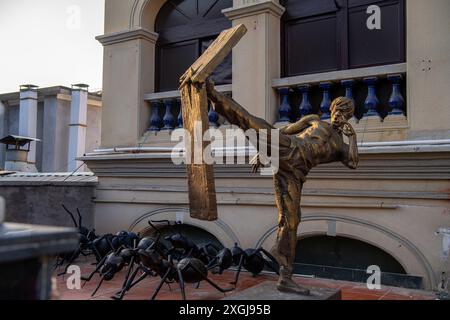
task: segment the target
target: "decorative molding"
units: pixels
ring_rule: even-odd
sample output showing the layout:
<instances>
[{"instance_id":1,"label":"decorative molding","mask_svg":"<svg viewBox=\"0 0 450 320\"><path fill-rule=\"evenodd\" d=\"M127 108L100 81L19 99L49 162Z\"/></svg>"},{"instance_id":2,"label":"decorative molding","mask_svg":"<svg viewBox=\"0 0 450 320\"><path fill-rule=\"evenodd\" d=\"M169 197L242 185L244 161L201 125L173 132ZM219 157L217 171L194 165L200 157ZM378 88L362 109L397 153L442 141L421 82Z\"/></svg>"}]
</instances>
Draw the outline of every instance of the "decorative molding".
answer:
<instances>
[{"instance_id":1,"label":"decorative molding","mask_svg":"<svg viewBox=\"0 0 450 320\"><path fill-rule=\"evenodd\" d=\"M450 200L450 195L445 192L392 191L390 190L332 189L312 188L306 187L302 193L302 197L326 197L350 198L363 197L361 198L406 199L439 200ZM164 185L140 186L130 185L118 185L105 187L101 186L96 189L99 191L141 192L164 193L187 193L187 186ZM262 196L270 198L269 204L273 205L274 192L273 187L235 187L231 188L225 187L217 187L215 191L219 194L231 194L245 201L242 197L256 195L261 197L261 202L263 204ZM372 208L394 209L398 207L397 205L390 205L379 201L368 203L357 203L357 207L361 206ZM355 203L346 202L348 203L307 202L306 205L324 207L335 206L354 207Z\"/></svg>"},{"instance_id":2,"label":"decorative molding","mask_svg":"<svg viewBox=\"0 0 450 320\"><path fill-rule=\"evenodd\" d=\"M234 7L222 10L222 12L225 16L231 20L235 20L241 18L266 13L271 14L279 18L282 16L286 9L281 5L277 3L273 2L269 0L269 1L254 3L247 5Z\"/></svg>"},{"instance_id":3,"label":"decorative molding","mask_svg":"<svg viewBox=\"0 0 450 320\"><path fill-rule=\"evenodd\" d=\"M315 85L327 81L339 81L349 79L362 79L369 76L378 76L380 77L390 75L388 74L406 73L407 67L407 63L399 63L401 64L386 65L373 67L354 69L336 71L298 76L276 79L272 81L273 88L279 88L288 87L306 84Z\"/></svg>"},{"instance_id":4,"label":"decorative molding","mask_svg":"<svg viewBox=\"0 0 450 320\"><path fill-rule=\"evenodd\" d=\"M157 33L147 30L148 29L138 27L134 29L109 34L96 37L96 39L104 46L112 45L114 44L121 43L138 39L143 39L155 44L159 36Z\"/></svg>"},{"instance_id":5,"label":"decorative molding","mask_svg":"<svg viewBox=\"0 0 450 320\"><path fill-rule=\"evenodd\" d=\"M161 100L165 99L176 98L180 98L181 96L180 91L178 90L172 90L174 91L169 91L153 93L149 93L144 95L144 100L147 101ZM221 85L215 86L215 88L218 92L225 93L232 92L232 86L231 84L227 84L225 85Z\"/></svg>"},{"instance_id":6,"label":"decorative molding","mask_svg":"<svg viewBox=\"0 0 450 320\"><path fill-rule=\"evenodd\" d=\"M309 175L310 179L369 179L412 180L416 179L421 180L427 179L436 180L443 180L450 179L450 144L415 144L411 141L411 145L403 144L390 146L386 144L373 144L369 147L361 148L359 170L351 170L338 163L320 165L312 170ZM148 148L151 152L129 148L129 152L114 151L89 154L79 159L87 162L88 166L99 176L148 177L185 177L186 172L185 166L178 166L173 164L170 148ZM245 157L246 164L222 165L215 165L216 177L261 179L271 178L252 174L247 158L253 154L241 149L240 156ZM122 168L119 172L116 167Z\"/></svg>"}]
</instances>

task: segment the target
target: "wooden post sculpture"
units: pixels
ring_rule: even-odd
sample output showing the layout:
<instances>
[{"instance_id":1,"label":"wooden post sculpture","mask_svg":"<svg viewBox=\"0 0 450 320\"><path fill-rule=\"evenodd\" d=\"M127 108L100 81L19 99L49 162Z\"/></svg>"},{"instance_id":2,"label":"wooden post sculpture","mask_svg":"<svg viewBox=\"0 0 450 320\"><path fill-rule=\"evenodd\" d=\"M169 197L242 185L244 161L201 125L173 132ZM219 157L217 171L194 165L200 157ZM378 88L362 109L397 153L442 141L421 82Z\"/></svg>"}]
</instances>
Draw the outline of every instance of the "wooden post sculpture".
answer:
<instances>
[{"instance_id":1,"label":"wooden post sculpture","mask_svg":"<svg viewBox=\"0 0 450 320\"><path fill-rule=\"evenodd\" d=\"M239 25L230 29L223 31L204 53L188 70L180 79L180 86L182 106L183 125L191 137L190 142L190 146L186 145L186 156L188 183L190 210L191 217L202 220L213 221L218 219L213 167L203 162L203 151L208 143L203 140L204 133L209 129L208 112L208 100L205 81L228 55L239 41L245 34L247 30L244 25Z\"/></svg>"}]
</instances>

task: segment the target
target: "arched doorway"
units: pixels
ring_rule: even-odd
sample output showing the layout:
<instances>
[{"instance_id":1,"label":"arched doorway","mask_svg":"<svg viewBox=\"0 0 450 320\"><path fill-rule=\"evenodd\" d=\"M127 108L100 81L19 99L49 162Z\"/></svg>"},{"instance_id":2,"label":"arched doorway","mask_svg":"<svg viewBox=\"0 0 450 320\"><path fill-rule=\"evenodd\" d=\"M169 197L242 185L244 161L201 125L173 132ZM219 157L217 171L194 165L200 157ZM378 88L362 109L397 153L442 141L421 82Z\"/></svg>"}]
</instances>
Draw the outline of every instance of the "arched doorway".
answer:
<instances>
[{"instance_id":1,"label":"arched doorway","mask_svg":"<svg viewBox=\"0 0 450 320\"><path fill-rule=\"evenodd\" d=\"M231 27L231 22L222 14L222 10L232 6L232 0L169 0L161 8L156 18L155 26L155 30L159 35L156 54L156 91L164 91L177 90L179 83L179 78L187 69L207 48L222 30ZM212 77L216 84L231 84L231 54L216 70Z\"/></svg>"},{"instance_id":2,"label":"arched doorway","mask_svg":"<svg viewBox=\"0 0 450 320\"><path fill-rule=\"evenodd\" d=\"M388 253L375 246L359 240L338 236L334 237L323 235L319 235L298 239L295 263L295 273L300 274L316 276L317 277L360 282L365 282L370 275L366 273L368 266L378 266L382 273L381 278L382 284L414 288L420 288L422 285L422 277L409 276L401 264L393 257Z\"/></svg>"}]
</instances>

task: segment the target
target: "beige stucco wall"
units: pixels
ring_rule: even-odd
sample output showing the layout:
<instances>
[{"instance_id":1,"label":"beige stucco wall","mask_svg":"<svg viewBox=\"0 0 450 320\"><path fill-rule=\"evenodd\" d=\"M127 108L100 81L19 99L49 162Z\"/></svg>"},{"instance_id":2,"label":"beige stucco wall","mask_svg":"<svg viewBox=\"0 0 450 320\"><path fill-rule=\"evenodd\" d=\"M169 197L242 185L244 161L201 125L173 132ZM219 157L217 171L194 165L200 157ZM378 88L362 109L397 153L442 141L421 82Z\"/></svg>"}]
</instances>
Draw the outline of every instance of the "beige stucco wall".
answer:
<instances>
[{"instance_id":1,"label":"beige stucco wall","mask_svg":"<svg viewBox=\"0 0 450 320\"><path fill-rule=\"evenodd\" d=\"M105 34L109 34L129 29L132 10L135 2L134 0L105 0Z\"/></svg>"},{"instance_id":2,"label":"beige stucco wall","mask_svg":"<svg viewBox=\"0 0 450 320\"><path fill-rule=\"evenodd\" d=\"M450 95L448 91L450 87L450 1L444 0L423 1L419 0L408 0L406 4L407 16L407 47L408 117L410 121L410 138L450 138Z\"/></svg>"}]
</instances>

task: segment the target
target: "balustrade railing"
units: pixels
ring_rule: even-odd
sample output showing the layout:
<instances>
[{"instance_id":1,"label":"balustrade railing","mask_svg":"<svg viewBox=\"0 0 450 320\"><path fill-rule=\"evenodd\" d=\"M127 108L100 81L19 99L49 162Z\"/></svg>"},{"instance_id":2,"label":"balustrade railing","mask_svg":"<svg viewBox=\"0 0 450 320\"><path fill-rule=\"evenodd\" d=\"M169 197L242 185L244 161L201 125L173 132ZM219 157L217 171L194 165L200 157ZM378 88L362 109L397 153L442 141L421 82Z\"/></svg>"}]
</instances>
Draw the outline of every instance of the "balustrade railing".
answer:
<instances>
[{"instance_id":1,"label":"balustrade railing","mask_svg":"<svg viewBox=\"0 0 450 320\"><path fill-rule=\"evenodd\" d=\"M171 91L169 92L154 93L145 95L145 100L148 101L151 109L150 125L148 131L158 132L161 131L168 131L183 127L182 108L180 96L180 91ZM219 116L209 104L208 115L210 126L217 127L220 125L219 120ZM225 85L221 86L217 86L215 90L227 94L231 94L231 85Z\"/></svg>"},{"instance_id":2,"label":"balustrade railing","mask_svg":"<svg viewBox=\"0 0 450 320\"><path fill-rule=\"evenodd\" d=\"M273 86L278 92L280 99L278 123L294 122L303 117L310 114L318 114L323 119L330 119L330 108L332 100L340 96L345 96L354 100L356 109L355 114L356 121L366 117L378 117L382 122L386 117L395 116L406 117L406 104L404 99L406 87L405 75L407 70L404 64L340 71L273 80Z\"/></svg>"}]
</instances>

